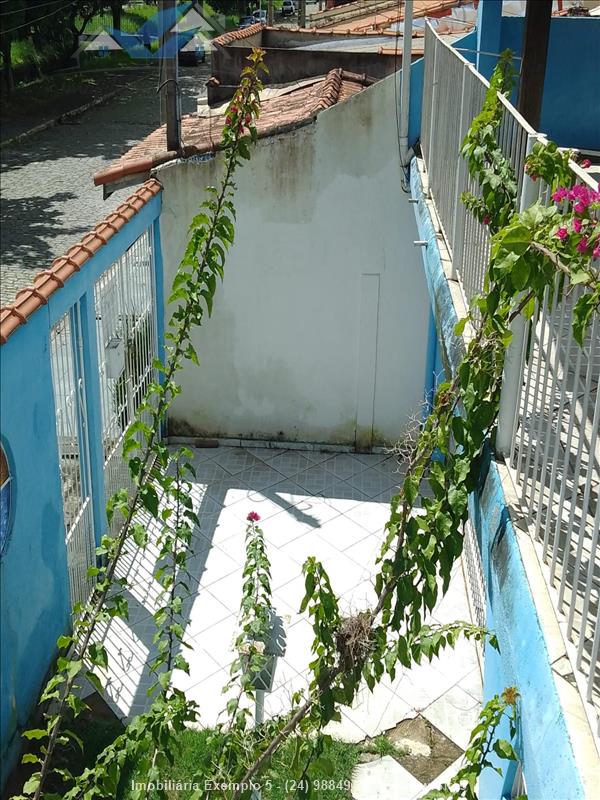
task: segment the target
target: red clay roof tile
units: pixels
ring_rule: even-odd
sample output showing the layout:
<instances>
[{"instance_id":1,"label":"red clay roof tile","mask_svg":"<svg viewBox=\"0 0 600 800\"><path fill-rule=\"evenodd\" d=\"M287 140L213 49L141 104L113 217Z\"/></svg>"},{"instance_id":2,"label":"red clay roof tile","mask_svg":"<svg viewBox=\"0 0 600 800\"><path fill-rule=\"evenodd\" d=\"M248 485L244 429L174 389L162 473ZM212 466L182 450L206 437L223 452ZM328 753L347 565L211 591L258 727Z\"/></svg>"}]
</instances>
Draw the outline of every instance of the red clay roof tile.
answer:
<instances>
[{"instance_id":1,"label":"red clay roof tile","mask_svg":"<svg viewBox=\"0 0 600 800\"><path fill-rule=\"evenodd\" d=\"M141 186L126 200L91 231L82 238L81 242L69 248L65 254L55 259L50 269L44 270L37 274L32 285L21 289L17 294L13 303L0 308L0 344L4 344L12 333L22 324L40 307L47 304L49 297L58 289L64 286L66 280L74 273L80 271L84 264L142 208L151 199L162 191L162 187L158 180L150 179Z\"/></svg>"},{"instance_id":2,"label":"red clay roof tile","mask_svg":"<svg viewBox=\"0 0 600 800\"><path fill-rule=\"evenodd\" d=\"M374 82L372 78L335 69L326 75L295 87L291 85L286 93L263 100L257 126L258 137L262 138L287 131L313 121L320 111L334 106L338 102L342 102ZM181 153L166 150L166 130L164 126L156 130L132 148L106 169L94 174L95 185L109 184L129 175L147 173L152 168L181 156L188 157L217 151L220 147L221 132L225 122L225 114L215 113L210 116L189 115L182 118L181 133L184 146Z\"/></svg>"},{"instance_id":3,"label":"red clay roof tile","mask_svg":"<svg viewBox=\"0 0 600 800\"><path fill-rule=\"evenodd\" d=\"M229 44L234 41L246 39L262 30L267 26L263 23L258 22L243 29L227 32L212 40L212 44L221 45L223 46Z\"/></svg>"}]
</instances>

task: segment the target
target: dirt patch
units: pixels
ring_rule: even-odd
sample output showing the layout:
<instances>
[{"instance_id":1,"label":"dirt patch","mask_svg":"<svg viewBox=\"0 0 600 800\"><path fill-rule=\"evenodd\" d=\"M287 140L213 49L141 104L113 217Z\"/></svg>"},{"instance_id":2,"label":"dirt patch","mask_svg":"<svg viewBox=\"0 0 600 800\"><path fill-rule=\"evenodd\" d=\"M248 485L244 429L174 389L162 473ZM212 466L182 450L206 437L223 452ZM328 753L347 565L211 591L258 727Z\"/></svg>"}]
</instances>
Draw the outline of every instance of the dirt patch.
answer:
<instances>
[{"instance_id":1,"label":"dirt patch","mask_svg":"<svg viewBox=\"0 0 600 800\"><path fill-rule=\"evenodd\" d=\"M388 730L385 735L398 748L398 754L394 756L402 766L410 772L413 776L426 785L436 778L464 752L458 746L422 716L419 715L412 719L403 720L392 729Z\"/></svg>"}]
</instances>

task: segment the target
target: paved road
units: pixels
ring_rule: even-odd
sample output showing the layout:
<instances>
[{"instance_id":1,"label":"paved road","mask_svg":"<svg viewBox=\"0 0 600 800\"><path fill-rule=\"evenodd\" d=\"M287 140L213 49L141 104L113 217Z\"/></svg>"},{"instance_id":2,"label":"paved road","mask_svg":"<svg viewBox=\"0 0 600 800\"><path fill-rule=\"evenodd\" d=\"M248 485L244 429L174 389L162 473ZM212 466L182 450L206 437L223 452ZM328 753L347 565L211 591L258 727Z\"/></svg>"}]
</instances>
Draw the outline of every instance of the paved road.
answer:
<instances>
[{"instance_id":1,"label":"paved road","mask_svg":"<svg viewBox=\"0 0 600 800\"><path fill-rule=\"evenodd\" d=\"M50 262L78 240L121 202L133 189L120 190L104 202L101 189L93 186L92 175L157 127L159 123L159 106L156 91L157 77L153 71L132 73L123 94L89 111L73 124L57 126L34 136L19 146L3 150L1 156L2 177L0 191L1 222L0 237L0 263L1 269L0 300L2 304L12 301L18 289L30 283L37 272L48 267ZM182 108L183 114L195 111L197 97L210 73L208 64L181 71Z\"/></svg>"}]
</instances>

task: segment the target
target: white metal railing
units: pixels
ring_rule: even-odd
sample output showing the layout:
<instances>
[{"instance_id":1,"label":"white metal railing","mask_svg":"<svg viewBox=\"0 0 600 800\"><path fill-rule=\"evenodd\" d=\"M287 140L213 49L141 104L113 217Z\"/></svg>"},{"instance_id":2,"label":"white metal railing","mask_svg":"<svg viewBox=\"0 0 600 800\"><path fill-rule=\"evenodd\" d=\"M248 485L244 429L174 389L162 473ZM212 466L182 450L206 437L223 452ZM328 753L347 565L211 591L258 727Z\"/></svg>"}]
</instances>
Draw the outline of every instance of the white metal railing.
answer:
<instances>
[{"instance_id":1,"label":"white metal railing","mask_svg":"<svg viewBox=\"0 0 600 800\"><path fill-rule=\"evenodd\" d=\"M519 384L509 453L511 466L520 492L520 502L527 515L533 537L538 544L545 570L567 638L576 647L571 654L577 669L585 675L585 698L600 710L600 674L599 661L600 629L599 607L600 593L600 553L598 547L600 520L600 391L600 320L595 315L582 348L574 341L572 333L572 307L582 289L565 285L562 292L548 292L523 330L521 346L521 380Z\"/></svg>"},{"instance_id":2,"label":"white metal railing","mask_svg":"<svg viewBox=\"0 0 600 800\"><path fill-rule=\"evenodd\" d=\"M93 587L93 581L88 575L88 568L95 563L95 544L91 490L91 475L87 437L87 421L83 364L81 356L81 329L80 310L77 304L52 327L50 337L50 354L55 406L67 555L67 564L72 605L86 602Z\"/></svg>"},{"instance_id":3,"label":"white metal railing","mask_svg":"<svg viewBox=\"0 0 600 800\"><path fill-rule=\"evenodd\" d=\"M146 231L132 245L97 281L94 287L102 417L102 440L104 463L105 501L118 490L132 485L127 464L121 456L124 436L149 385L156 377L153 361L157 356L156 308L154 282L154 269L151 231ZM111 532L116 533L122 520L115 514Z\"/></svg>"},{"instance_id":4,"label":"white metal railing","mask_svg":"<svg viewBox=\"0 0 600 800\"><path fill-rule=\"evenodd\" d=\"M515 325L513 342L507 356L496 446L510 465L550 589L583 696L600 711L600 558L598 544L600 521L600 390L600 320L595 318L582 349L573 339L571 325L572 307L582 288L568 286L560 276L554 292L548 292L529 322L521 320ZM467 305L482 292L489 259L489 232L466 209L459 199L463 191L478 193L459 151L471 121L480 110L489 84L454 48L442 41L428 24L426 34L421 146L431 195L452 260L453 277L459 281ZM521 210L539 199L550 203L548 187L525 176L524 160L536 141L545 142L545 138L532 129L503 96L503 115L498 134L499 146L514 168L518 188L517 203ZM587 173L571 161L572 182L597 186Z\"/></svg>"}]
</instances>

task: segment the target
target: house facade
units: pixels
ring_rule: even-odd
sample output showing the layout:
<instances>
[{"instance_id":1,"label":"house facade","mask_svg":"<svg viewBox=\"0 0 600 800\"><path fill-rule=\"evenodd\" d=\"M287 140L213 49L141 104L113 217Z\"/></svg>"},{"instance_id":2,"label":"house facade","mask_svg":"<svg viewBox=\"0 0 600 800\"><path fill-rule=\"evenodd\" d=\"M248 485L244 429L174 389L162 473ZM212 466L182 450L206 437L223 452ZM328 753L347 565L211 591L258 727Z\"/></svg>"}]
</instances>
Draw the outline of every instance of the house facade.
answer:
<instances>
[{"instance_id":1,"label":"house facade","mask_svg":"<svg viewBox=\"0 0 600 800\"><path fill-rule=\"evenodd\" d=\"M477 29L451 45L428 27L424 59L411 65L408 130L412 156L408 161L399 141L400 74L375 81L340 68L266 95L253 158L238 176L236 238L210 320L194 338L202 369L185 368L166 434L195 441L338 448L364 453L394 444L424 411L424 400L443 376L453 375L465 347L453 327L482 286L490 243L480 225L468 218L458 199L467 179L458 151L474 110L480 107L496 55L510 43L519 58L524 21L501 17L501 3L480 3ZM121 440L163 349L169 290L183 251L190 219L221 172L218 145L223 109L210 109L182 121L184 152L167 152L164 129L153 133L95 179L106 188L141 183L128 200L1 311L2 413L2 757L10 766L18 756L21 736L55 652L56 637L69 628L71 602L87 596L94 546L108 530L104 509L107 497L123 483ZM514 684L521 693L519 732L514 744L520 760L502 778L488 769L481 780L480 797L492 800L516 796L525 784L530 800L594 798L600 775L598 755L599 659L598 595L599 465L598 321L574 370L559 327L571 309L539 309L509 356L495 452L490 446L465 529L464 556L474 619L496 631L501 649L483 654L485 699ZM599 150L597 85L574 81L574 74L593 70L598 19L553 19L542 126L543 132L565 146ZM503 140L516 171L539 135L506 102ZM568 123L552 98L562 98L567 86L583 110ZM519 197L524 206L536 199L539 188L523 178ZM594 176L573 165L574 180L594 187Z\"/></svg>"}]
</instances>

